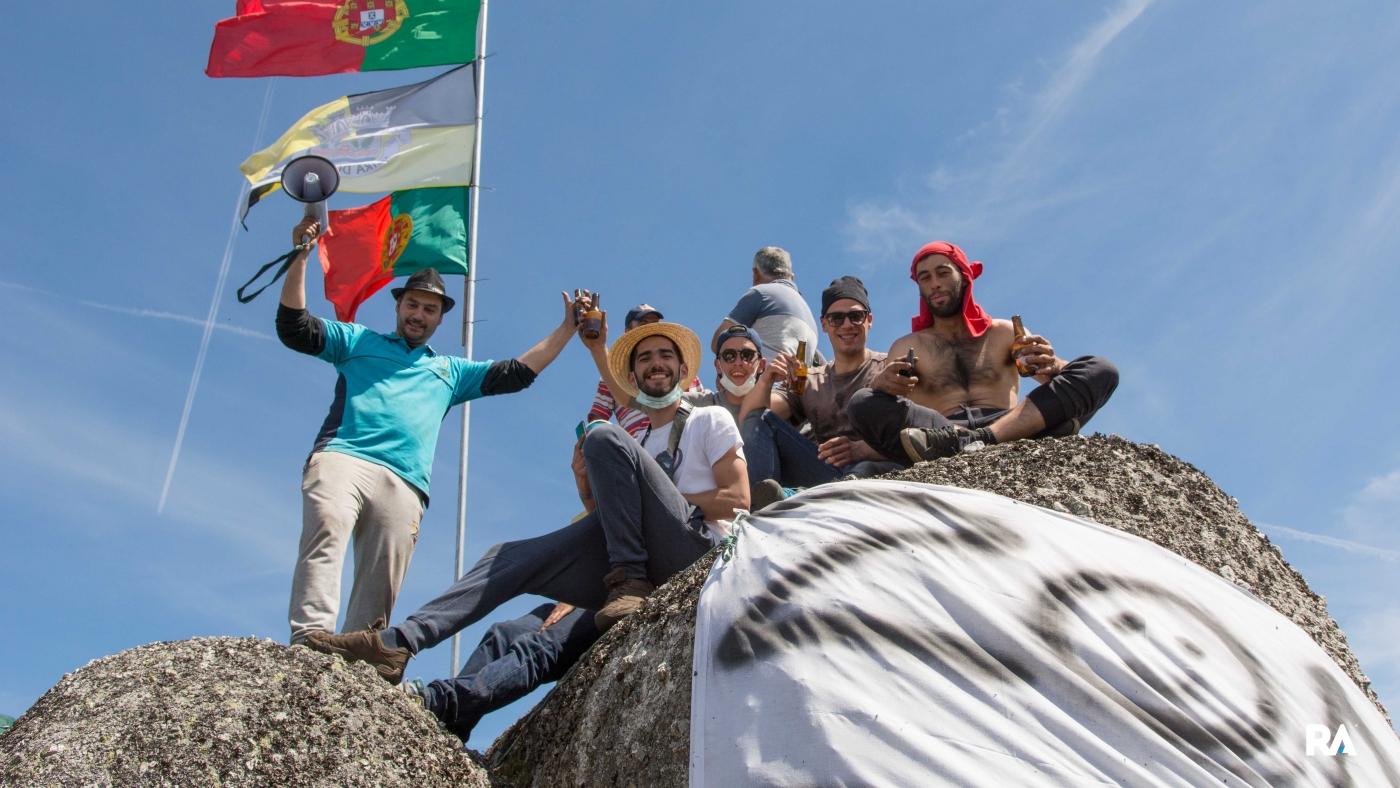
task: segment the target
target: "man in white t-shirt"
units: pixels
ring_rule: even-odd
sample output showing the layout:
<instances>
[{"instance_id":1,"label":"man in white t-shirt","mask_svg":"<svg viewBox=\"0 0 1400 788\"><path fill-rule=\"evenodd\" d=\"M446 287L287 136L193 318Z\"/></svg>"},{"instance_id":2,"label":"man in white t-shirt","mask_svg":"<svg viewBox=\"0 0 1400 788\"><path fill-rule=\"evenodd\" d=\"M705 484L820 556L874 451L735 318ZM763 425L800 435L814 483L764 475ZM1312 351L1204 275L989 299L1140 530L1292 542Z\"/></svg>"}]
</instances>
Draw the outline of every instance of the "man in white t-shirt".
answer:
<instances>
[{"instance_id":1,"label":"man in white t-shirt","mask_svg":"<svg viewBox=\"0 0 1400 788\"><path fill-rule=\"evenodd\" d=\"M606 347L606 329L598 338L585 341L606 384L649 414L651 425L635 442L622 429L599 422L590 423L582 450L587 464L588 489L579 488L586 504L592 495L607 538L612 570L604 579L608 591L607 602L595 617L602 630L634 611L656 586L686 567L727 534L736 510L748 509L747 468L738 427L727 409L720 407L695 407L682 401L681 381L689 380L701 362L700 342L694 332L677 324L663 322L638 327L623 334L610 350ZM679 439L672 437L679 426Z\"/></svg>"},{"instance_id":2,"label":"man in white t-shirt","mask_svg":"<svg viewBox=\"0 0 1400 788\"><path fill-rule=\"evenodd\" d=\"M673 323L657 323L625 333L608 353L605 330L597 340L585 340L610 390L630 398L650 416L651 426L638 442L617 425L599 421L589 424L574 465L576 481L587 515L551 534L493 546L462 579L400 623L378 631L368 630L320 638L311 646L317 650L374 665L381 676L397 685L410 657L449 638L516 596L534 594L593 611L598 628L604 630L635 610L656 587L689 566L727 535L736 510L749 509L749 484L739 431L728 411L719 407L693 407L680 402L681 382L691 380L702 356L696 334ZM679 440L670 438L679 425Z\"/></svg>"}]
</instances>

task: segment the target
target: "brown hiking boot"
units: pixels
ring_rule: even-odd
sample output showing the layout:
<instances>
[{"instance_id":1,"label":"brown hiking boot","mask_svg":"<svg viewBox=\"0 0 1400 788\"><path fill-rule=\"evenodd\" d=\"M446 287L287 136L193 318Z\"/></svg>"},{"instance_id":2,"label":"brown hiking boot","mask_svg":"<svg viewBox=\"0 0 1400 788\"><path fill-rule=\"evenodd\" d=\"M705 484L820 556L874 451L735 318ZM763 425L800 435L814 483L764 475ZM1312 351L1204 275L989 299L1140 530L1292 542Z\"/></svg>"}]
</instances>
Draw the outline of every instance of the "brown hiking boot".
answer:
<instances>
[{"instance_id":1,"label":"brown hiking boot","mask_svg":"<svg viewBox=\"0 0 1400 788\"><path fill-rule=\"evenodd\" d=\"M647 580L628 578L622 568L611 572L604 577L604 583L608 590L607 604L595 614L595 623L599 630L605 632L619 621L637 610L656 587Z\"/></svg>"},{"instance_id":2,"label":"brown hiking boot","mask_svg":"<svg viewBox=\"0 0 1400 788\"><path fill-rule=\"evenodd\" d=\"M377 673L389 683L396 686L402 681L406 666L413 654L406 648L389 649L385 647L379 633L386 626L384 618L379 618L366 630L338 635L312 631L304 641L309 648L322 653L338 655L350 663L362 661L374 667Z\"/></svg>"}]
</instances>

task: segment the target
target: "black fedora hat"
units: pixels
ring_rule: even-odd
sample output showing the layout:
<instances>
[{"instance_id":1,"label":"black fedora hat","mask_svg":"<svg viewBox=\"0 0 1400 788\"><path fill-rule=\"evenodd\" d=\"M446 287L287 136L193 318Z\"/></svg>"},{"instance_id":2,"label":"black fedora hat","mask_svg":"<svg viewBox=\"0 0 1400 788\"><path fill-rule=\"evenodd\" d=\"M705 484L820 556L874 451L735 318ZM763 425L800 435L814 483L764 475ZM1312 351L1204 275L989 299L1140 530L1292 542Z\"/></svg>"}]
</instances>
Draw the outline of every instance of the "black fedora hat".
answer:
<instances>
[{"instance_id":1,"label":"black fedora hat","mask_svg":"<svg viewBox=\"0 0 1400 788\"><path fill-rule=\"evenodd\" d=\"M408 279L405 286L391 289L391 294L397 302L407 290L416 290L435 294L440 296L443 300L443 315L450 311L455 305L455 301L447 295L442 277L433 267L414 272Z\"/></svg>"}]
</instances>

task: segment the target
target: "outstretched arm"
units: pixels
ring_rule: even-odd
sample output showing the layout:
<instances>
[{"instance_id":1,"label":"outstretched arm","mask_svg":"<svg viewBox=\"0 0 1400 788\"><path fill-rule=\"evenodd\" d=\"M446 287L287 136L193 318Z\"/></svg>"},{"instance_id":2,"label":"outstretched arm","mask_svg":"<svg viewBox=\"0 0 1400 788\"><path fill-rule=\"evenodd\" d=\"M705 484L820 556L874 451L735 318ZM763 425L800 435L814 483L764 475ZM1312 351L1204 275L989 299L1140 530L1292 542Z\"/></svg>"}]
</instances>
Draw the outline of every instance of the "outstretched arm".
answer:
<instances>
[{"instance_id":1,"label":"outstretched arm","mask_svg":"<svg viewBox=\"0 0 1400 788\"><path fill-rule=\"evenodd\" d=\"M618 382L611 372L607 358L607 344L608 332L606 311L602 311L602 325L600 333L596 338L589 339L580 334L580 339L590 353L598 370L601 379L613 396L615 405L627 405L620 400L624 395L624 389L619 386Z\"/></svg>"},{"instance_id":2,"label":"outstretched arm","mask_svg":"<svg viewBox=\"0 0 1400 788\"><path fill-rule=\"evenodd\" d=\"M306 264L310 249L297 253L292 262L285 278L275 322L278 337L285 346L298 352L316 356L322 353L326 345L325 327L321 320L310 315L306 308L304 285ZM294 243L299 244L303 235L315 235L319 230L319 224L307 217L294 228Z\"/></svg>"},{"instance_id":3,"label":"outstretched arm","mask_svg":"<svg viewBox=\"0 0 1400 788\"><path fill-rule=\"evenodd\" d=\"M294 256L286 275L280 298L280 303L292 309L306 309L305 284L305 266L310 254L310 246ZM320 225L313 218L307 217L302 220L293 231L294 245L300 245L302 236L308 235L314 238L319 237Z\"/></svg>"},{"instance_id":4,"label":"outstretched arm","mask_svg":"<svg viewBox=\"0 0 1400 788\"><path fill-rule=\"evenodd\" d=\"M574 333L574 303L567 293L561 293L564 301L564 320L546 338L520 356L518 360L536 374L540 373L555 360Z\"/></svg>"}]
</instances>

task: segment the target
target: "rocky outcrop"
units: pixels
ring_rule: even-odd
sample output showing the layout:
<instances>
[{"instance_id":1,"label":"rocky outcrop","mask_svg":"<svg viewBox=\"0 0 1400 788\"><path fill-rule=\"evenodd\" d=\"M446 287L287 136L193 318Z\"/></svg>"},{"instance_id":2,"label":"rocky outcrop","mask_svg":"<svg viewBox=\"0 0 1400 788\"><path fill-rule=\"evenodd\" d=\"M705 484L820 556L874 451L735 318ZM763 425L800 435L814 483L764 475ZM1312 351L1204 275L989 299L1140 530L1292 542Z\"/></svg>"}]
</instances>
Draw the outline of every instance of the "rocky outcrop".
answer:
<instances>
[{"instance_id":1,"label":"rocky outcrop","mask_svg":"<svg viewBox=\"0 0 1400 788\"><path fill-rule=\"evenodd\" d=\"M989 491L1024 502L1074 514L1146 538L1213 571L1247 589L1305 630L1385 713L1321 596L1284 560L1279 549L1247 521L1237 504L1200 471L1154 446L1139 445L1114 436L1079 437L1017 442L914 467L888 478ZM608 633L540 704L498 739L485 756L495 784L515 788L610 786L646 788L688 784L690 686L696 601L716 554L712 553L657 591L641 610Z\"/></svg>"},{"instance_id":2,"label":"rocky outcrop","mask_svg":"<svg viewBox=\"0 0 1400 788\"><path fill-rule=\"evenodd\" d=\"M94 661L63 678L0 738L0 786L47 786L180 786L340 786L487 787L486 773L463 752L460 741L439 729L433 716L381 679L365 664L347 665L340 659L252 638L201 638L179 642L150 644Z\"/></svg>"}]
</instances>

